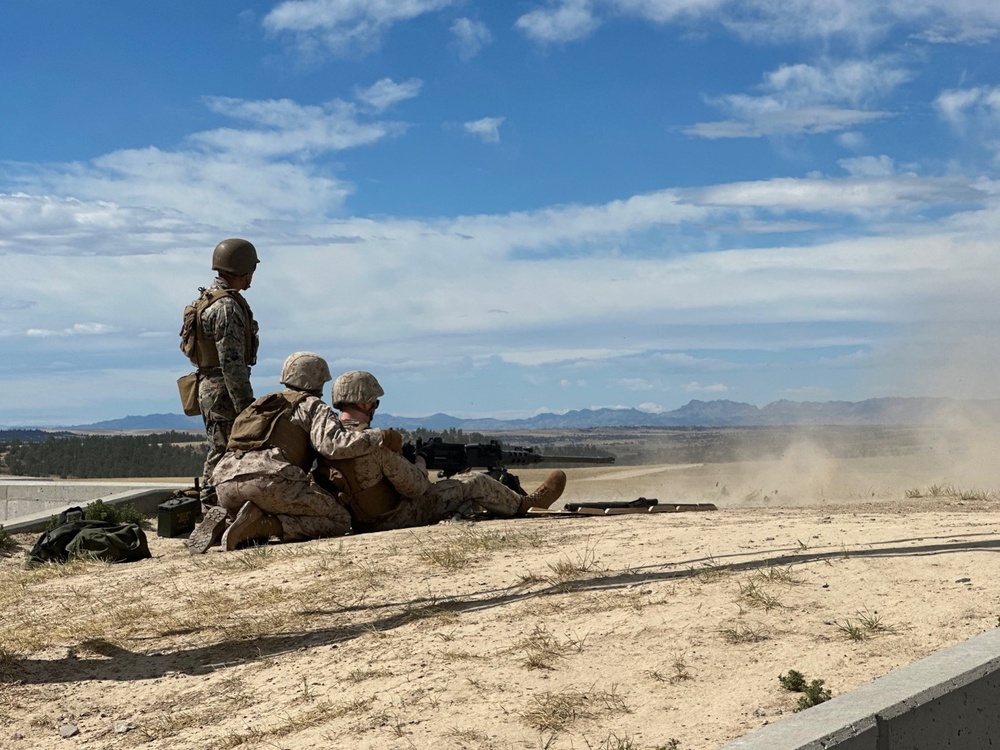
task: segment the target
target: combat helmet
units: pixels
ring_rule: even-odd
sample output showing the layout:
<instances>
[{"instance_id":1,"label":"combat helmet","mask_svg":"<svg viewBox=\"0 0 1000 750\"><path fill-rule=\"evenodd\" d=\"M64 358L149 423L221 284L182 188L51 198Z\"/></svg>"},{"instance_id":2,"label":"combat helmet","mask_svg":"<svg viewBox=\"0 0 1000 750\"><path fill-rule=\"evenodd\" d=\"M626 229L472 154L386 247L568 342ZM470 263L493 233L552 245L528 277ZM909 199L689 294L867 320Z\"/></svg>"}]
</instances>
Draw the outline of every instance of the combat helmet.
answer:
<instances>
[{"instance_id":1,"label":"combat helmet","mask_svg":"<svg viewBox=\"0 0 1000 750\"><path fill-rule=\"evenodd\" d=\"M332 378L327 361L315 353L302 351L291 354L284 362L280 377L281 384L296 389L320 394L325 383L330 381Z\"/></svg>"},{"instance_id":2,"label":"combat helmet","mask_svg":"<svg viewBox=\"0 0 1000 750\"><path fill-rule=\"evenodd\" d=\"M215 248L212 257L212 269L236 276L242 276L253 272L259 262L256 249L253 244L244 239L236 238L222 240Z\"/></svg>"},{"instance_id":3,"label":"combat helmet","mask_svg":"<svg viewBox=\"0 0 1000 750\"><path fill-rule=\"evenodd\" d=\"M332 389L332 403L334 407L339 409L351 404L374 403L385 393L375 376L365 371L350 371L339 376L334 382Z\"/></svg>"}]
</instances>

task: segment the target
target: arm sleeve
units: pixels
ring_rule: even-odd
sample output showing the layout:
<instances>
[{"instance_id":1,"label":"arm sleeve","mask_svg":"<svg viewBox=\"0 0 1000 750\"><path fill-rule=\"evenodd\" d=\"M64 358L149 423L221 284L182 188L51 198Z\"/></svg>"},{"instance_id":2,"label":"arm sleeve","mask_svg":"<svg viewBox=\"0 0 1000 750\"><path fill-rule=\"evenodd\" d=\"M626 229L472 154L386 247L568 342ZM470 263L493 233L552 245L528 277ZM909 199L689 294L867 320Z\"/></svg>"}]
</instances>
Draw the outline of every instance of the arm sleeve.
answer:
<instances>
[{"instance_id":1,"label":"arm sleeve","mask_svg":"<svg viewBox=\"0 0 1000 750\"><path fill-rule=\"evenodd\" d=\"M418 499L431 489L432 483L425 472L400 455L383 448L377 450L376 456L380 463L383 475L387 478L399 494L410 499Z\"/></svg>"},{"instance_id":2,"label":"arm sleeve","mask_svg":"<svg viewBox=\"0 0 1000 750\"><path fill-rule=\"evenodd\" d=\"M382 446L382 435L380 430L368 429L357 431L345 428L332 408L317 398L305 407L310 410L310 437L313 448L322 456L329 459L347 459L367 454Z\"/></svg>"},{"instance_id":3,"label":"arm sleeve","mask_svg":"<svg viewBox=\"0 0 1000 750\"><path fill-rule=\"evenodd\" d=\"M220 365L226 386L235 407L237 413L243 411L254 399L250 376L250 368L245 360L246 322L238 304L227 299L223 299L216 303L219 307L215 330L215 337Z\"/></svg>"}]
</instances>

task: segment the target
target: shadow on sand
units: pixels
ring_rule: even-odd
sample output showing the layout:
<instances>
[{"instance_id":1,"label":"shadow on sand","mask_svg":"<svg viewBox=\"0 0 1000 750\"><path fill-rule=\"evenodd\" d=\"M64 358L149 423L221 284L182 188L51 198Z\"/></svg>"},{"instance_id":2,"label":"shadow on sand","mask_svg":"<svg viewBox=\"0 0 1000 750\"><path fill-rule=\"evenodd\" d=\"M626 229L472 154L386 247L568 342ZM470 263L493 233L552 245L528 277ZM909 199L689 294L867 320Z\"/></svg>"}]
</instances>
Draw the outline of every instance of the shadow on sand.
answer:
<instances>
[{"instance_id":1,"label":"shadow on sand","mask_svg":"<svg viewBox=\"0 0 1000 750\"><path fill-rule=\"evenodd\" d=\"M688 560L630 569L626 574L610 575L596 571L590 576L525 590L526 586L477 592L473 595L433 598L425 597L406 601L305 611L305 616L324 617L356 613L369 616L349 625L245 639L234 639L161 653L134 652L103 640L87 640L60 659L9 658L0 674L0 683L31 684L69 683L87 680L129 681L159 678L169 674L204 675L239 664L266 659L281 654L343 644L371 631L388 631L419 618L447 612L456 613L494 608L525 600L572 592L622 589L640 584L683 579L697 576L708 570L738 572L847 558L881 558L937 555L961 552L1000 550L1000 539L987 538L983 535L971 534L936 538L898 539L866 545L858 549L772 549L747 553ZM96 658L77 654L82 651L96 654ZM377 616L388 609L395 613L387 616Z\"/></svg>"}]
</instances>

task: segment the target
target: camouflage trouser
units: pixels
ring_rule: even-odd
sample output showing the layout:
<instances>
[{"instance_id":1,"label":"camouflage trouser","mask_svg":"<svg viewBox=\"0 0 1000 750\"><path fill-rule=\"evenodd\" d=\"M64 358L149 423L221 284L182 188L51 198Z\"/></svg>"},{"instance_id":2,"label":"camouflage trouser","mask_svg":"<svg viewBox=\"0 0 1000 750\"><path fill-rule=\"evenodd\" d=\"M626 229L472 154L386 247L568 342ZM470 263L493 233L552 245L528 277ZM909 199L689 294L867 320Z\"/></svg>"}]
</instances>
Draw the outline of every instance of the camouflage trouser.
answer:
<instances>
[{"instance_id":1,"label":"camouflage trouser","mask_svg":"<svg viewBox=\"0 0 1000 750\"><path fill-rule=\"evenodd\" d=\"M219 377L201 377L198 390L200 408L206 431L209 445L202 476L201 502L206 505L218 504L215 490L211 484L212 473L225 451L237 413L223 378Z\"/></svg>"},{"instance_id":2,"label":"camouflage trouser","mask_svg":"<svg viewBox=\"0 0 1000 750\"><path fill-rule=\"evenodd\" d=\"M346 534L351 530L351 520L348 511L331 495L313 482L292 480L285 477L268 475L251 475L221 482L216 486L219 502L232 519L246 502L251 502L265 512L277 517L281 524L283 541L302 541Z\"/></svg>"},{"instance_id":3,"label":"camouflage trouser","mask_svg":"<svg viewBox=\"0 0 1000 750\"><path fill-rule=\"evenodd\" d=\"M453 515L460 510L476 505L497 516L513 517L520 507L522 496L483 473L469 472L438 481L423 495L415 499L405 498L401 499L399 507L377 520L369 529L375 531L408 528L436 523Z\"/></svg>"}]
</instances>

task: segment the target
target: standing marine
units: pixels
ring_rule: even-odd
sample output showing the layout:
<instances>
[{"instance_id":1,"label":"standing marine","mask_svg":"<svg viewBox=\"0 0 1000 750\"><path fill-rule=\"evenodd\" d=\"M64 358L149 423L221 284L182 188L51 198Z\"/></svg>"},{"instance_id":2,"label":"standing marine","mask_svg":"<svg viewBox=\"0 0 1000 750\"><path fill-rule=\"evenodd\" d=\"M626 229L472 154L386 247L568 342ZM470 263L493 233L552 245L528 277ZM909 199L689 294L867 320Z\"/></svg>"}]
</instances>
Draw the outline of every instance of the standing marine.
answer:
<instances>
[{"instance_id":1,"label":"standing marine","mask_svg":"<svg viewBox=\"0 0 1000 750\"><path fill-rule=\"evenodd\" d=\"M238 414L255 400L249 374L256 361L259 342L258 325L242 292L250 288L254 272L259 262L255 246L245 239L231 238L222 241L215 247L212 258L212 267L218 275L210 286L199 289L199 296L185 311L185 322L181 332L181 348L197 369L197 398L209 443L208 453L204 464L200 497L204 510L218 502L210 477L226 449L233 424Z\"/></svg>"}]
</instances>

